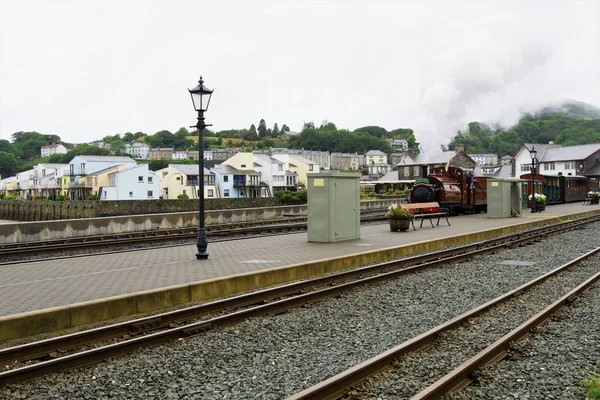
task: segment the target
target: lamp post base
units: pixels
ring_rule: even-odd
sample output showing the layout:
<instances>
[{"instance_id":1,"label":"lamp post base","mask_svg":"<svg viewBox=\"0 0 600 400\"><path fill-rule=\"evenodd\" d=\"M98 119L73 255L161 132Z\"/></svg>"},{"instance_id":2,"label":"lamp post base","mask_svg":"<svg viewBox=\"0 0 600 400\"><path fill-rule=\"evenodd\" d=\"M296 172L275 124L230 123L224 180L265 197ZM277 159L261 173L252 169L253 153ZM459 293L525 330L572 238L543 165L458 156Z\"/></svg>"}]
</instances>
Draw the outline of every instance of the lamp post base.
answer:
<instances>
[{"instance_id":1,"label":"lamp post base","mask_svg":"<svg viewBox=\"0 0 600 400\"><path fill-rule=\"evenodd\" d=\"M197 247L198 251L196 254L196 259L199 260L208 259L209 255L206 251L207 249L207 244L205 228L199 228L198 230L197 243Z\"/></svg>"}]
</instances>

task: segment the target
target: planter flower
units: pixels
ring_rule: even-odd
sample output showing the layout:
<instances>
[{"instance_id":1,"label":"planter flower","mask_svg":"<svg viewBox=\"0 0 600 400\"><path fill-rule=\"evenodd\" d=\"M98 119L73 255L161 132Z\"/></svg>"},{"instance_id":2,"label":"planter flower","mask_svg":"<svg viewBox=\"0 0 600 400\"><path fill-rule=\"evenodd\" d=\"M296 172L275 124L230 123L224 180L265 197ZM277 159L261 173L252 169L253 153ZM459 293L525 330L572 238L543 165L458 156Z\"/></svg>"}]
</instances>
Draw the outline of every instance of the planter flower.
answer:
<instances>
[{"instance_id":1,"label":"planter flower","mask_svg":"<svg viewBox=\"0 0 600 400\"><path fill-rule=\"evenodd\" d=\"M402 205L397 204L393 204L388 208L388 212L385 215L391 218L404 219L412 219L413 214L405 209L400 206Z\"/></svg>"},{"instance_id":2,"label":"planter flower","mask_svg":"<svg viewBox=\"0 0 600 400\"><path fill-rule=\"evenodd\" d=\"M547 202L546 196L543 194L535 193L534 195L535 203L538 204L546 205L546 200ZM530 194L528 198L530 202L532 200L532 196Z\"/></svg>"},{"instance_id":3,"label":"planter flower","mask_svg":"<svg viewBox=\"0 0 600 400\"><path fill-rule=\"evenodd\" d=\"M389 218L390 230L394 232L399 230L401 231L405 231L409 229L411 221L413 217L412 213L404 209L398 204L393 204L388 208L388 212L386 214Z\"/></svg>"},{"instance_id":4,"label":"planter flower","mask_svg":"<svg viewBox=\"0 0 600 400\"><path fill-rule=\"evenodd\" d=\"M588 200L589 199L590 199L590 203L593 204L599 204L600 202L600 191L597 192L591 191L587 193Z\"/></svg>"},{"instance_id":5,"label":"planter flower","mask_svg":"<svg viewBox=\"0 0 600 400\"><path fill-rule=\"evenodd\" d=\"M533 198L534 198L535 203L536 211L540 212L545 210L547 199L545 195L540 193L535 193ZM530 202L532 199L532 195L527 196Z\"/></svg>"}]
</instances>

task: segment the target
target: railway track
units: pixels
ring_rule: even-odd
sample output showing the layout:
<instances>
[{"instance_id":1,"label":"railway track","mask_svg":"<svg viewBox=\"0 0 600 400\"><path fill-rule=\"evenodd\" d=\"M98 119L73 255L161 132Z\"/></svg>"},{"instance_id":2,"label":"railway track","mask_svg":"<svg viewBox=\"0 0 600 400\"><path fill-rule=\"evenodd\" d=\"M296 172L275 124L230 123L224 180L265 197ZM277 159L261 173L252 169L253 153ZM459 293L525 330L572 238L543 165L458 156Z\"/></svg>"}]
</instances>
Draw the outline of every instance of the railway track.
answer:
<instances>
[{"instance_id":1,"label":"railway track","mask_svg":"<svg viewBox=\"0 0 600 400\"><path fill-rule=\"evenodd\" d=\"M284 312L289 309L342 293L352 288L391 279L445 263L468 259L475 255L496 250L504 246L513 246L539 240L543 237L568 230L577 229L586 224L598 220L591 218L553 225L465 246L381 264L364 267L325 277L291 284L145 318L0 350L0 365L8 366L9 370L0 373L0 386L61 370L88 365L110 357L124 354L134 349L167 342L222 326L229 325L250 317Z\"/></svg>"},{"instance_id":2,"label":"railway track","mask_svg":"<svg viewBox=\"0 0 600 400\"><path fill-rule=\"evenodd\" d=\"M154 244L176 241L195 240L197 235L197 227L189 228L169 228L127 233L115 233L111 234L38 241L4 244L0 244L0 262L9 258L21 256L47 254L68 250L70 251L82 249L109 249L113 251L123 246ZM213 225L206 228L209 241L216 242L216 241L246 238L260 236L299 232L307 230L307 217L286 217L274 220L265 220ZM366 223L386 220L385 210L374 210L361 214L361 222Z\"/></svg>"},{"instance_id":3,"label":"railway track","mask_svg":"<svg viewBox=\"0 0 600 400\"><path fill-rule=\"evenodd\" d=\"M462 314L372 358L288 398L290 400L353 398L376 398L382 395L380 388L380 380L385 379L384 387L395 386L389 382L415 379L415 364L429 365L432 360L450 353L460 353L469 354L477 341L476 335L480 334L476 326L483 325L487 314L493 314L498 307L504 307L501 313L510 313L513 308L521 307L523 293L531 291L586 260L600 254L600 248L597 248L537 278ZM586 290L600 280L600 271L595 270L591 275L586 274L579 285L558 298L504 335L500 333L496 334L497 339L477 353L415 394L409 395L412 400L437 399L445 395L462 389L478 379L477 370L486 365L499 361L509 353L511 344L529 334L532 329L546 321L562 307L571 303ZM460 329L475 332L469 337L462 333L455 338L451 338L451 331ZM436 351L436 355L420 358L420 353ZM409 396L400 389L398 395L401 399ZM410 356L410 361L399 361ZM472 320L472 327L467 323Z\"/></svg>"}]
</instances>

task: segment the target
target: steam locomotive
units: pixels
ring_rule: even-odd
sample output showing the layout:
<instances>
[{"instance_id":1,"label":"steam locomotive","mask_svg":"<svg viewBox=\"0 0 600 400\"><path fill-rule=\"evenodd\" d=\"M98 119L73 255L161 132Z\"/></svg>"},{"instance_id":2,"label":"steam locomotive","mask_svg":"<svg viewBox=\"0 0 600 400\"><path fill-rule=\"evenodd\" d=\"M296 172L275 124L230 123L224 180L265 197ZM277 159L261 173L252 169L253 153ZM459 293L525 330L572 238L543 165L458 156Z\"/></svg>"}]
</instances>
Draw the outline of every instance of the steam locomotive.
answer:
<instances>
[{"instance_id":1,"label":"steam locomotive","mask_svg":"<svg viewBox=\"0 0 600 400\"><path fill-rule=\"evenodd\" d=\"M410 203L438 202L440 207L448 209L450 215L466 214L483 212L487 212L487 182L488 178L480 176L474 177L471 172L455 167L449 167L445 168L436 168L430 173L426 179L421 178L416 181L410 193Z\"/></svg>"}]
</instances>

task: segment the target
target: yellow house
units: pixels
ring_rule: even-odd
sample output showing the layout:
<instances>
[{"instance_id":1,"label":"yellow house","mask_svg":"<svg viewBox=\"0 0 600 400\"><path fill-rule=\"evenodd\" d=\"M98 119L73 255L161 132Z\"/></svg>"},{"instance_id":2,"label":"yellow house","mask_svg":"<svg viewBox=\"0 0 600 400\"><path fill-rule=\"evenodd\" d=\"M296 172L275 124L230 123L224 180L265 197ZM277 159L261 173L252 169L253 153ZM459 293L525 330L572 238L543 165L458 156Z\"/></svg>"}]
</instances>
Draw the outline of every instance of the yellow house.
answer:
<instances>
[{"instance_id":1,"label":"yellow house","mask_svg":"<svg viewBox=\"0 0 600 400\"><path fill-rule=\"evenodd\" d=\"M298 185L306 187L307 183L307 173L320 173L320 166L319 164L308 159L298 155L280 154L274 154L272 157L284 163L286 169L298 175Z\"/></svg>"},{"instance_id":2,"label":"yellow house","mask_svg":"<svg viewBox=\"0 0 600 400\"><path fill-rule=\"evenodd\" d=\"M388 163L387 159L387 155L381 151L377 150L369 150L365 155L365 159L366 165L373 165L386 164Z\"/></svg>"}]
</instances>

